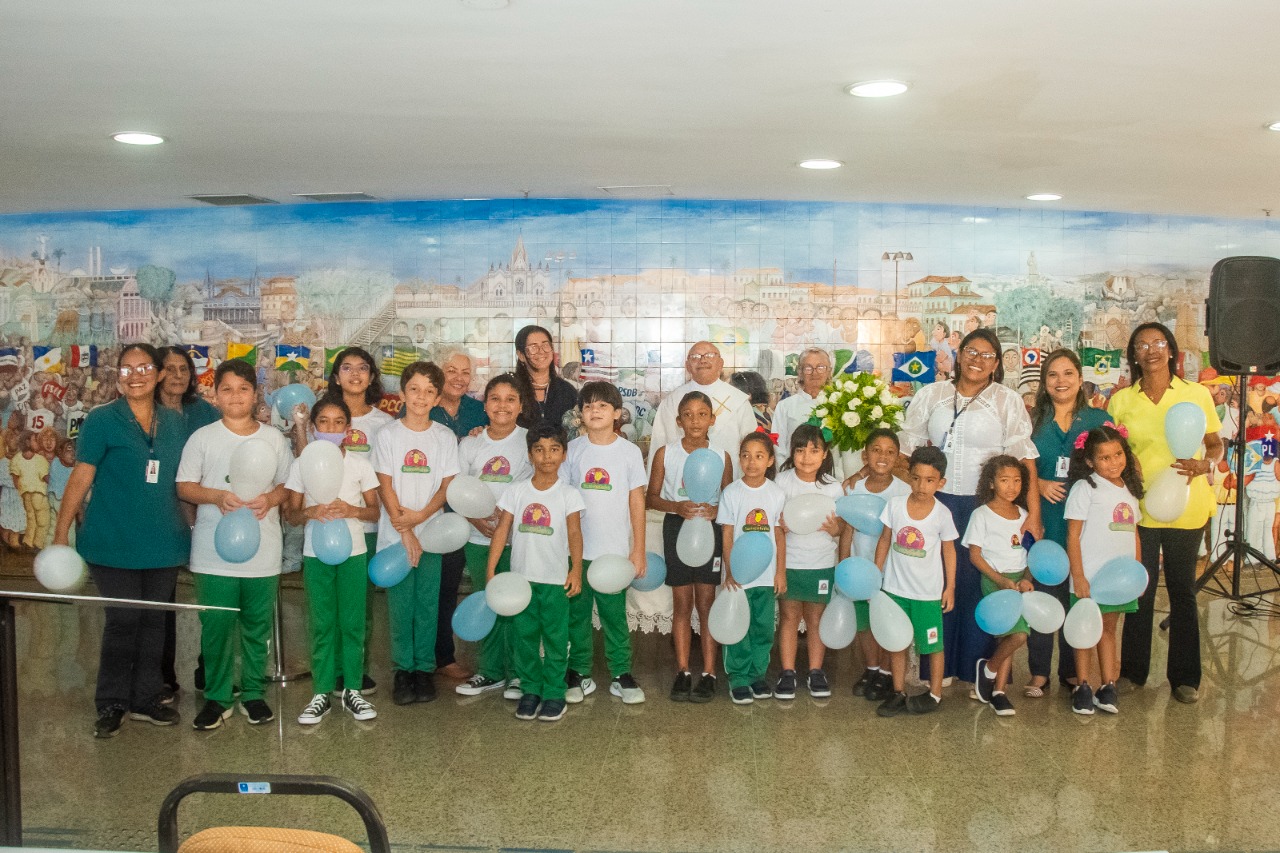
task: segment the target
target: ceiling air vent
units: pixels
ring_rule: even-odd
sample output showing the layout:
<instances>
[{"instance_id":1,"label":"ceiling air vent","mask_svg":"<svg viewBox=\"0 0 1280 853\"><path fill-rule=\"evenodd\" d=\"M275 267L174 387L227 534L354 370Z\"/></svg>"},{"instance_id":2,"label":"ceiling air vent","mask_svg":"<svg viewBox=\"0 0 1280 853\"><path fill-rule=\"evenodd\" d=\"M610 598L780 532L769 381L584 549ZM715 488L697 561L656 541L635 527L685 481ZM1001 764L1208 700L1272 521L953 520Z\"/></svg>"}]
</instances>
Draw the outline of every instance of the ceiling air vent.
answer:
<instances>
[{"instance_id":1,"label":"ceiling air vent","mask_svg":"<svg viewBox=\"0 0 1280 853\"><path fill-rule=\"evenodd\" d=\"M248 194L196 194L187 197L191 199L215 206L235 206L269 204L278 204L275 200Z\"/></svg>"},{"instance_id":2,"label":"ceiling air vent","mask_svg":"<svg viewBox=\"0 0 1280 853\"><path fill-rule=\"evenodd\" d=\"M610 196L621 198L657 198L675 195L670 185L615 185L613 186L600 186L596 188Z\"/></svg>"},{"instance_id":3,"label":"ceiling air vent","mask_svg":"<svg viewBox=\"0 0 1280 853\"><path fill-rule=\"evenodd\" d=\"M295 193L291 196L318 202L351 202L380 200L363 192L322 192L320 193Z\"/></svg>"}]
</instances>

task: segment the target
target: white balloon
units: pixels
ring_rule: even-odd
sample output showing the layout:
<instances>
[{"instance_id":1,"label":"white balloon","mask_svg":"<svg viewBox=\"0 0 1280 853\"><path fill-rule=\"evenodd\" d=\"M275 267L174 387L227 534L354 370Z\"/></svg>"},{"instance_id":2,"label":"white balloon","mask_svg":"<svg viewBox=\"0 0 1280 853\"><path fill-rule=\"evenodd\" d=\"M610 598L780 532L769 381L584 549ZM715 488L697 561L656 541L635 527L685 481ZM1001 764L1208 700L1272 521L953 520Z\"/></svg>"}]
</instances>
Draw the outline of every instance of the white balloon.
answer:
<instances>
[{"instance_id":1,"label":"white balloon","mask_svg":"<svg viewBox=\"0 0 1280 853\"><path fill-rule=\"evenodd\" d=\"M1177 520L1185 510L1190 496L1190 486L1185 477L1174 468L1167 468L1158 475L1146 495L1144 503L1144 510L1151 517L1157 521L1169 523Z\"/></svg>"},{"instance_id":2,"label":"white balloon","mask_svg":"<svg viewBox=\"0 0 1280 853\"><path fill-rule=\"evenodd\" d=\"M708 629L715 640L722 645L732 645L738 643L746 636L750 621L749 603L744 589L723 590L715 599L708 616Z\"/></svg>"},{"instance_id":3,"label":"white balloon","mask_svg":"<svg viewBox=\"0 0 1280 853\"><path fill-rule=\"evenodd\" d=\"M230 456L228 478L231 491L242 501L249 501L271 489L277 466L276 454L268 443L260 439L250 439L237 445Z\"/></svg>"},{"instance_id":4,"label":"white balloon","mask_svg":"<svg viewBox=\"0 0 1280 853\"><path fill-rule=\"evenodd\" d=\"M710 520L705 518L686 519L678 535L676 551L680 559L685 565L693 567L703 566L710 561L714 553L714 532Z\"/></svg>"},{"instance_id":5,"label":"white balloon","mask_svg":"<svg viewBox=\"0 0 1280 853\"><path fill-rule=\"evenodd\" d=\"M1078 600L1067 615L1063 624L1063 632L1068 645L1076 649L1092 649L1097 645L1102 635L1103 626L1102 615L1098 605L1092 598Z\"/></svg>"},{"instance_id":6,"label":"white balloon","mask_svg":"<svg viewBox=\"0 0 1280 853\"><path fill-rule=\"evenodd\" d=\"M636 569L628 558L613 554L606 554L592 560L587 570L587 582L594 591L605 594L617 593L627 588L636 577Z\"/></svg>"},{"instance_id":7,"label":"white balloon","mask_svg":"<svg viewBox=\"0 0 1280 853\"><path fill-rule=\"evenodd\" d=\"M824 611L819 622L819 636L825 646L833 650L847 648L853 641L858 629L853 601L839 594L833 594Z\"/></svg>"},{"instance_id":8,"label":"white balloon","mask_svg":"<svg viewBox=\"0 0 1280 853\"><path fill-rule=\"evenodd\" d=\"M34 562L34 573L37 580L47 589L52 592L68 592L76 590L83 584L87 570L85 562L76 550L68 546L60 545L51 545L38 552Z\"/></svg>"},{"instance_id":9,"label":"white balloon","mask_svg":"<svg viewBox=\"0 0 1280 853\"><path fill-rule=\"evenodd\" d=\"M899 604L882 591L870 599L869 608L870 627L875 640L884 650L892 652L902 651L909 647L913 639L913 629L911 621Z\"/></svg>"},{"instance_id":10,"label":"white balloon","mask_svg":"<svg viewBox=\"0 0 1280 853\"><path fill-rule=\"evenodd\" d=\"M492 516L496 507L496 501L490 488L476 476L459 475L454 477L446 491L446 498L449 505L454 512L471 519L484 519Z\"/></svg>"},{"instance_id":11,"label":"white balloon","mask_svg":"<svg viewBox=\"0 0 1280 853\"><path fill-rule=\"evenodd\" d=\"M338 446L328 441L316 440L307 444L298 458L299 469L305 493L318 504L327 504L337 499L344 475L344 465L342 453ZM271 470L274 472L274 462Z\"/></svg>"},{"instance_id":12,"label":"white balloon","mask_svg":"<svg viewBox=\"0 0 1280 853\"><path fill-rule=\"evenodd\" d=\"M464 546L469 538L471 527L464 517L456 513L442 513L427 523L419 537L423 550L429 553L444 554L456 551Z\"/></svg>"},{"instance_id":13,"label":"white balloon","mask_svg":"<svg viewBox=\"0 0 1280 853\"><path fill-rule=\"evenodd\" d=\"M810 493L792 497L784 506L783 519L788 530L799 535L805 535L816 532L835 511L835 500L826 494Z\"/></svg>"},{"instance_id":14,"label":"white balloon","mask_svg":"<svg viewBox=\"0 0 1280 853\"><path fill-rule=\"evenodd\" d=\"M485 603L496 613L501 616L515 616L524 610L530 603L532 596L532 590L528 580L515 572L504 572L497 575L485 585Z\"/></svg>"},{"instance_id":15,"label":"white balloon","mask_svg":"<svg viewBox=\"0 0 1280 853\"><path fill-rule=\"evenodd\" d=\"M1022 615L1029 627L1040 633L1049 634L1055 633L1063 624L1066 615L1062 603L1049 594L1041 591L1032 591L1022 594Z\"/></svg>"}]
</instances>

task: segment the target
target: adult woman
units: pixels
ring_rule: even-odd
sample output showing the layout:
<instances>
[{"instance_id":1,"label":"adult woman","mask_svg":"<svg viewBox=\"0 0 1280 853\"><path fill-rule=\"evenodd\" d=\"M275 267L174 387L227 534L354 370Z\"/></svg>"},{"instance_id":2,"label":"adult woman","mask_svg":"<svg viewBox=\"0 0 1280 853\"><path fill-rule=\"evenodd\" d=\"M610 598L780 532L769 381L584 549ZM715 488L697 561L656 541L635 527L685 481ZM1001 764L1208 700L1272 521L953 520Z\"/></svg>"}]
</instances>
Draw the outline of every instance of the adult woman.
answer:
<instances>
[{"instance_id":1,"label":"adult woman","mask_svg":"<svg viewBox=\"0 0 1280 853\"><path fill-rule=\"evenodd\" d=\"M76 542L101 596L167 602L173 593L178 567L188 562L190 531L179 505L175 479L186 435L183 417L155 402L155 390L163 367L157 351L148 344L129 344L122 349L118 365L118 400L90 412L83 424L77 447L77 460L66 486L53 543L67 545L69 529L92 486L92 492ZM180 715L159 702L163 687L160 665L164 639L164 620L162 611L127 608L106 608L95 699L98 713L94 734L102 739L116 735L125 715L159 725L174 725Z\"/></svg>"},{"instance_id":2,"label":"adult woman","mask_svg":"<svg viewBox=\"0 0 1280 853\"><path fill-rule=\"evenodd\" d=\"M545 328L528 324L518 332L515 339L517 357L516 376L521 382L524 404L518 425L527 429L541 422L561 425L565 414L578 405L578 392L572 385L557 375L554 363L554 348L551 335Z\"/></svg>"},{"instance_id":3,"label":"adult woman","mask_svg":"<svg viewBox=\"0 0 1280 853\"><path fill-rule=\"evenodd\" d=\"M1197 702L1201 673L1199 630L1194 581L1199 544L1204 526L1216 508L1208 476L1222 455L1221 426L1209 390L1176 376L1180 356L1175 337L1167 327L1155 322L1139 325L1128 338L1127 355L1132 385L1115 393L1109 407L1113 420L1129 428L1129 443L1140 464L1148 496L1155 479L1170 466L1187 476L1191 492L1183 514L1169 523L1148 516L1144 499L1139 527L1141 557L1150 578L1136 614L1129 614L1124 621L1120 675L1139 687L1147 681L1150 665L1153 612L1162 558L1170 609L1169 644L1167 675L1174 698L1183 703ZM1205 412L1206 428L1202 458L1175 459L1165 438L1164 419L1169 409L1180 402L1192 402Z\"/></svg>"},{"instance_id":4,"label":"adult woman","mask_svg":"<svg viewBox=\"0 0 1280 853\"><path fill-rule=\"evenodd\" d=\"M1032 412L1032 439L1039 453L1036 462L1039 486L1038 495L1045 537L1066 548L1066 524L1064 516L1068 464L1077 436L1110 420L1108 413L1090 406L1084 390L1082 364L1072 350L1058 349L1049 354L1042 363L1039 387ZM1053 636L1032 631L1028 640L1028 661L1031 677L1025 693L1033 697L1041 696L1048 683L1053 653ZM1059 682L1065 685L1074 684L1075 672L1073 652L1059 631ZM1065 606L1069 604L1067 582L1048 587L1033 579L1036 588L1052 595Z\"/></svg>"},{"instance_id":5,"label":"adult woman","mask_svg":"<svg viewBox=\"0 0 1280 853\"><path fill-rule=\"evenodd\" d=\"M993 329L979 328L966 335L961 344L954 382L936 382L922 387L908 408L900 439L904 456L927 443L941 448L948 460L945 485L938 497L951 512L962 539L976 504L975 493L981 466L994 455L1007 454L1021 460L1027 472L1030 494L1038 493L1035 459L1038 453L1031 439L1031 424L1021 397L1003 385L1002 347ZM969 561L967 549L957 548L956 584L953 610L944 616L945 676L973 680L977 661L989 656L994 647L992 638L977 627L975 609L982 596L978 572ZM1039 537L1042 533L1039 502L1032 502L1024 528Z\"/></svg>"}]
</instances>

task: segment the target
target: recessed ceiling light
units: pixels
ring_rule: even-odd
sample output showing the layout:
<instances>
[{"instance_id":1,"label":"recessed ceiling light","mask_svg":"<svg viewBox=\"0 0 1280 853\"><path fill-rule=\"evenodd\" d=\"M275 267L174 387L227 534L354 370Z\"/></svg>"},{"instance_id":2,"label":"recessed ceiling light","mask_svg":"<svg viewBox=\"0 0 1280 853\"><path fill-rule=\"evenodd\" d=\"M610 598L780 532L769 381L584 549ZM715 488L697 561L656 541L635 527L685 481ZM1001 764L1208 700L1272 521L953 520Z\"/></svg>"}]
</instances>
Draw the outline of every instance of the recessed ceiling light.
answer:
<instances>
[{"instance_id":1,"label":"recessed ceiling light","mask_svg":"<svg viewBox=\"0 0 1280 853\"><path fill-rule=\"evenodd\" d=\"M1027 200L1036 201L1056 201L1061 200L1062 196L1054 193L1037 193L1026 196Z\"/></svg>"},{"instance_id":2,"label":"recessed ceiling light","mask_svg":"<svg viewBox=\"0 0 1280 853\"><path fill-rule=\"evenodd\" d=\"M874 98L888 97L901 94L907 91L909 84L896 80L873 80L855 83L847 87L846 91L851 95L859 97Z\"/></svg>"},{"instance_id":3,"label":"recessed ceiling light","mask_svg":"<svg viewBox=\"0 0 1280 853\"><path fill-rule=\"evenodd\" d=\"M1269 124L1267 127L1268 130L1273 131L1280 132L1280 121L1276 121Z\"/></svg>"},{"instance_id":4,"label":"recessed ceiling light","mask_svg":"<svg viewBox=\"0 0 1280 853\"><path fill-rule=\"evenodd\" d=\"M146 132L133 131L113 133L112 137L115 141L126 144L135 145L156 145L166 142L164 138L158 135Z\"/></svg>"},{"instance_id":5,"label":"recessed ceiling light","mask_svg":"<svg viewBox=\"0 0 1280 853\"><path fill-rule=\"evenodd\" d=\"M801 161L798 165L802 168L814 170L826 170L837 169L844 165L842 161L824 158L812 158Z\"/></svg>"}]
</instances>

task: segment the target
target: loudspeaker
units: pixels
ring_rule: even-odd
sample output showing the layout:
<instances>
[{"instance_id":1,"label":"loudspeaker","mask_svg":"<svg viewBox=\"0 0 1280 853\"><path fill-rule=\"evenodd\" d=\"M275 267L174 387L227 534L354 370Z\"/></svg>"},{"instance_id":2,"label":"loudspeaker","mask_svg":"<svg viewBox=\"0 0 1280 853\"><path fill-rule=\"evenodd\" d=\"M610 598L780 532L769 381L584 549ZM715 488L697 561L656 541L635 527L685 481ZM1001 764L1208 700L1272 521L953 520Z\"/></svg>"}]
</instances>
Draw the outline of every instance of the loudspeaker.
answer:
<instances>
[{"instance_id":1,"label":"loudspeaker","mask_svg":"<svg viewBox=\"0 0 1280 853\"><path fill-rule=\"evenodd\" d=\"M1221 374L1242 375L1280 375L1280 259L1256 256L1238 256L1221 259L1212 269L1209 294L1206 304L1206 333L1208 337L1210 365Z\"/></svg>"}]
</instances>

